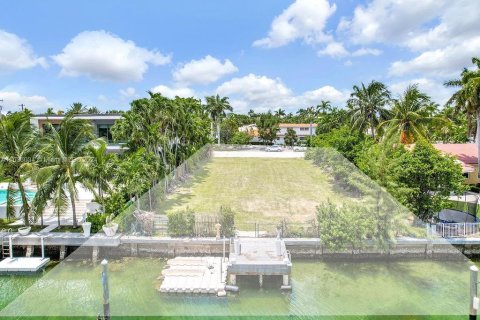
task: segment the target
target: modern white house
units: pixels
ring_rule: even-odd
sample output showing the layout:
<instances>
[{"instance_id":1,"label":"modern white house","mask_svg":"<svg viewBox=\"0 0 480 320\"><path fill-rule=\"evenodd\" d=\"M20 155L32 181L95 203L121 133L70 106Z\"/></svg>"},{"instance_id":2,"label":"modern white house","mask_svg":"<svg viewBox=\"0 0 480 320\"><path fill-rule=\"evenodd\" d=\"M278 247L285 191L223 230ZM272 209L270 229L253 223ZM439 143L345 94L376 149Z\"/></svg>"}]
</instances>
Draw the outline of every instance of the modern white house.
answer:
<instances>
[{"instance_id":1,"label":"modern white house","mask_svg":"<svg viewBox=\"0 0 480 320\"><path fill-rule=\"evenodd\" d=\"M108 143L107 151L111 153L119 153L123 152L122 143L114 143L111 132L111 128L115 122L123 117L119 114L79 114L74 116L73 118L89 120L93 128L94 134L98 137L102 137L106 139ZM40 130L40 132L45 132L46 124L49 123L54 127L58 127L66 116L62 115L51 115L41 114L39 115L35 115L30 119L31 124Z\"/></svg>"},{"instance_id":2,"label":"modern white house","mask_svg":"<svg viewBox=\"0 0 480 320\"><path fill-rule=\"evenodd\" d=\"M289 128L293 129L297 135L299 144L302 144L310 135L314 136L316 131L317 124L312 124L311 133L310 130L310 124L299 124L283 123L279 123L279 129L280 129L277 133L277 137L273 144L281 145L285 144L284 138ZM260 142L258 135L258 129L255 124L251 124L240 127L239 130L240 131L248 133L252 137L250 142Z\"/></svg>"}]
</instances>

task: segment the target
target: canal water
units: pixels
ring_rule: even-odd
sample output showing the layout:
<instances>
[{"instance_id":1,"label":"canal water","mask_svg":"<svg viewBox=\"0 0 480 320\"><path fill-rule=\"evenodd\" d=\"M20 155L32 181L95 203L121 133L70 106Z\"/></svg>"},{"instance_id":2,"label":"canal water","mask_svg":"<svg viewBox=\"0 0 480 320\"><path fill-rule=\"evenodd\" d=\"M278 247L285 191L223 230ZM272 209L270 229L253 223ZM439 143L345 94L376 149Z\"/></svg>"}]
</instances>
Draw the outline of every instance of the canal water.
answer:
<instances>
[{"instance_id":1,"label":"canal water","mask_svg":"<svg viewBox=\"0 0 480 320\"><path fill-rule=\"evenodd\" d=\"M157 259L126 258L109 263L111 313L116 316L262 316L301 318L311 316L354 315L442 315L465 315L468 311L469 277L467 262L445 262L426 260L415 260L391 262L328 262L296 259L293 263L292 279L293 291L281 293L279 279L266 279L263 290L258 288L258 282L253 278L239 279L240 292L223 298L194 295L167 295L157 292L158 278L165 264L165 260ZM35 276L0 276L0 312L0 316L90 316L94 317L102 312L101 266L84 261L65 261L42 274Z\"/></svg>"}]
</instances>

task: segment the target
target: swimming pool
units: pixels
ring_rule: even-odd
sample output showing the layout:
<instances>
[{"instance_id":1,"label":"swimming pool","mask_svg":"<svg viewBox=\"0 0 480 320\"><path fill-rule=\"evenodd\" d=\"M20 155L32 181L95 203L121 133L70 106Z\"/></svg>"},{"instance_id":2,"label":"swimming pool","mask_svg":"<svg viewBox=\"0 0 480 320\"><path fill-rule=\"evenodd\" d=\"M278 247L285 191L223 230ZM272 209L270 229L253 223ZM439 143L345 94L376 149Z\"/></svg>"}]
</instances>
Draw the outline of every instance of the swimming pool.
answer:
<instances>
[{"instance_id":1,"label":"swimming pool","mask_svg":"<svg viewBox=\"0 0 480 320\"><path fill-rule=\"evenodd\" d=\"M7 190L0 190L0 205L5 205L7 201ZM27 190L26 193L27 198L31 201L34 197L36 193L36 192L31 190ZM16 204L20 205L21 203L20 191L16 191L15 192L14 196L16 200L15 203Z\"/></svg>"}]
</instances>

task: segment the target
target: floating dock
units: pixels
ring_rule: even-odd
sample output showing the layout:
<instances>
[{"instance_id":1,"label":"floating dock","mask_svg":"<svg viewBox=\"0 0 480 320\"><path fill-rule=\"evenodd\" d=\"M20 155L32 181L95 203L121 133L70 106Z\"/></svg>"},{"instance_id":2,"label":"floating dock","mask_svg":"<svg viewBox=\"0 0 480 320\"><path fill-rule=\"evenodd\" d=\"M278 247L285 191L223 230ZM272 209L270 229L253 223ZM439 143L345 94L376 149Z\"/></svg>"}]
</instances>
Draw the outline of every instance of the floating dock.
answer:
<instances>
[{"instance_id":1,"label":"floating dock","mask_svg":"<svg viewBox=\"0 0 480 320\"><path fill-rule=\"evenodd\" d=\"M50 262L50 258L34 257L18 257L10 258L11 257L3 259L5 260L0 261L0 273L28 273L37 272L42 269L46 267L46 265Z\"/></svg>"},{"instance_id":2,"label":"floating dock","mask_svg":"<svg viewBox=\"0 0 480 320\"><path fill-rule=\"evenodd\" d=\"M282 284L281 289L291 290L290 278L292 265L289 251L286 250L285 242L281 239L257 238L236 238L233 242L233 251L231 247L228 268L229 280L231 285L236 286L236 275L254 275L259 277L259 286L263 287L263 276L271 276L273 275L282 276Z\"/></svg>"},{"instance_id":3,"label":"floating dock","mask_svg":"<svg viewBox=\"0 0 480 320\"><path fill-rule=\"evenodd\" d=\"M219 296L224 296L227 273L227 263L220 257L177 257L168 261L166 267L162 272L163 281L158 290L163 293L183 293L206 294L216 294Z\"/></svg>"}]
</instances>

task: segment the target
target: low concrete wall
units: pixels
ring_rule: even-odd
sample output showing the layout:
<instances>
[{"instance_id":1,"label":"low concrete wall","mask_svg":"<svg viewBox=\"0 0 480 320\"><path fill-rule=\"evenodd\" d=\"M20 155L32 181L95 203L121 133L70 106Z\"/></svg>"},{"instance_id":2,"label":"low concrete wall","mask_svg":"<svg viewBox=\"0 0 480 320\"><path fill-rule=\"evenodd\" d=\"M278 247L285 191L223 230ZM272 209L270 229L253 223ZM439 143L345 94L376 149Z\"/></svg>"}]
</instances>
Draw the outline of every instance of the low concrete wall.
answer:
<instances>
[{"instance_id":1,"label":"low concrete wall","mask_svg":"<svg viewBox=\"0 0 480 320\"><path fill-rule=\"evenodd\" d=\"M110 238L95 236L87 240L76 235L69 239L62 237L46 237L45 242L47 255L55 259L59 254L60 246L66 246L66 254L73 254L72 258L91 258L93 250L98 250L98 257L126 257L130 256L149 257L171 257L185 255L206 255L221 256L223 253L224 241L213 238L204 238L188 239L128 236L121 236ZM391 259L414 258L445 259L460 259L464 258L463 254L467 256L480 256L480 239L457 239L450 241L443 239L400 239L390 244L383 250L376 247L369 241L360 249L347 248L343 251L331 251L323 245L319 239L305 239L284 239L286 247L293 258L336 259L358 260L367 259ZM27 246L34 246L34 255L40 255L40 237L33 235L14 238L14 246L16 254L23 255ZM225 254L229 255L229 240L225 241Z\"/></svg>"}]
</instances>

